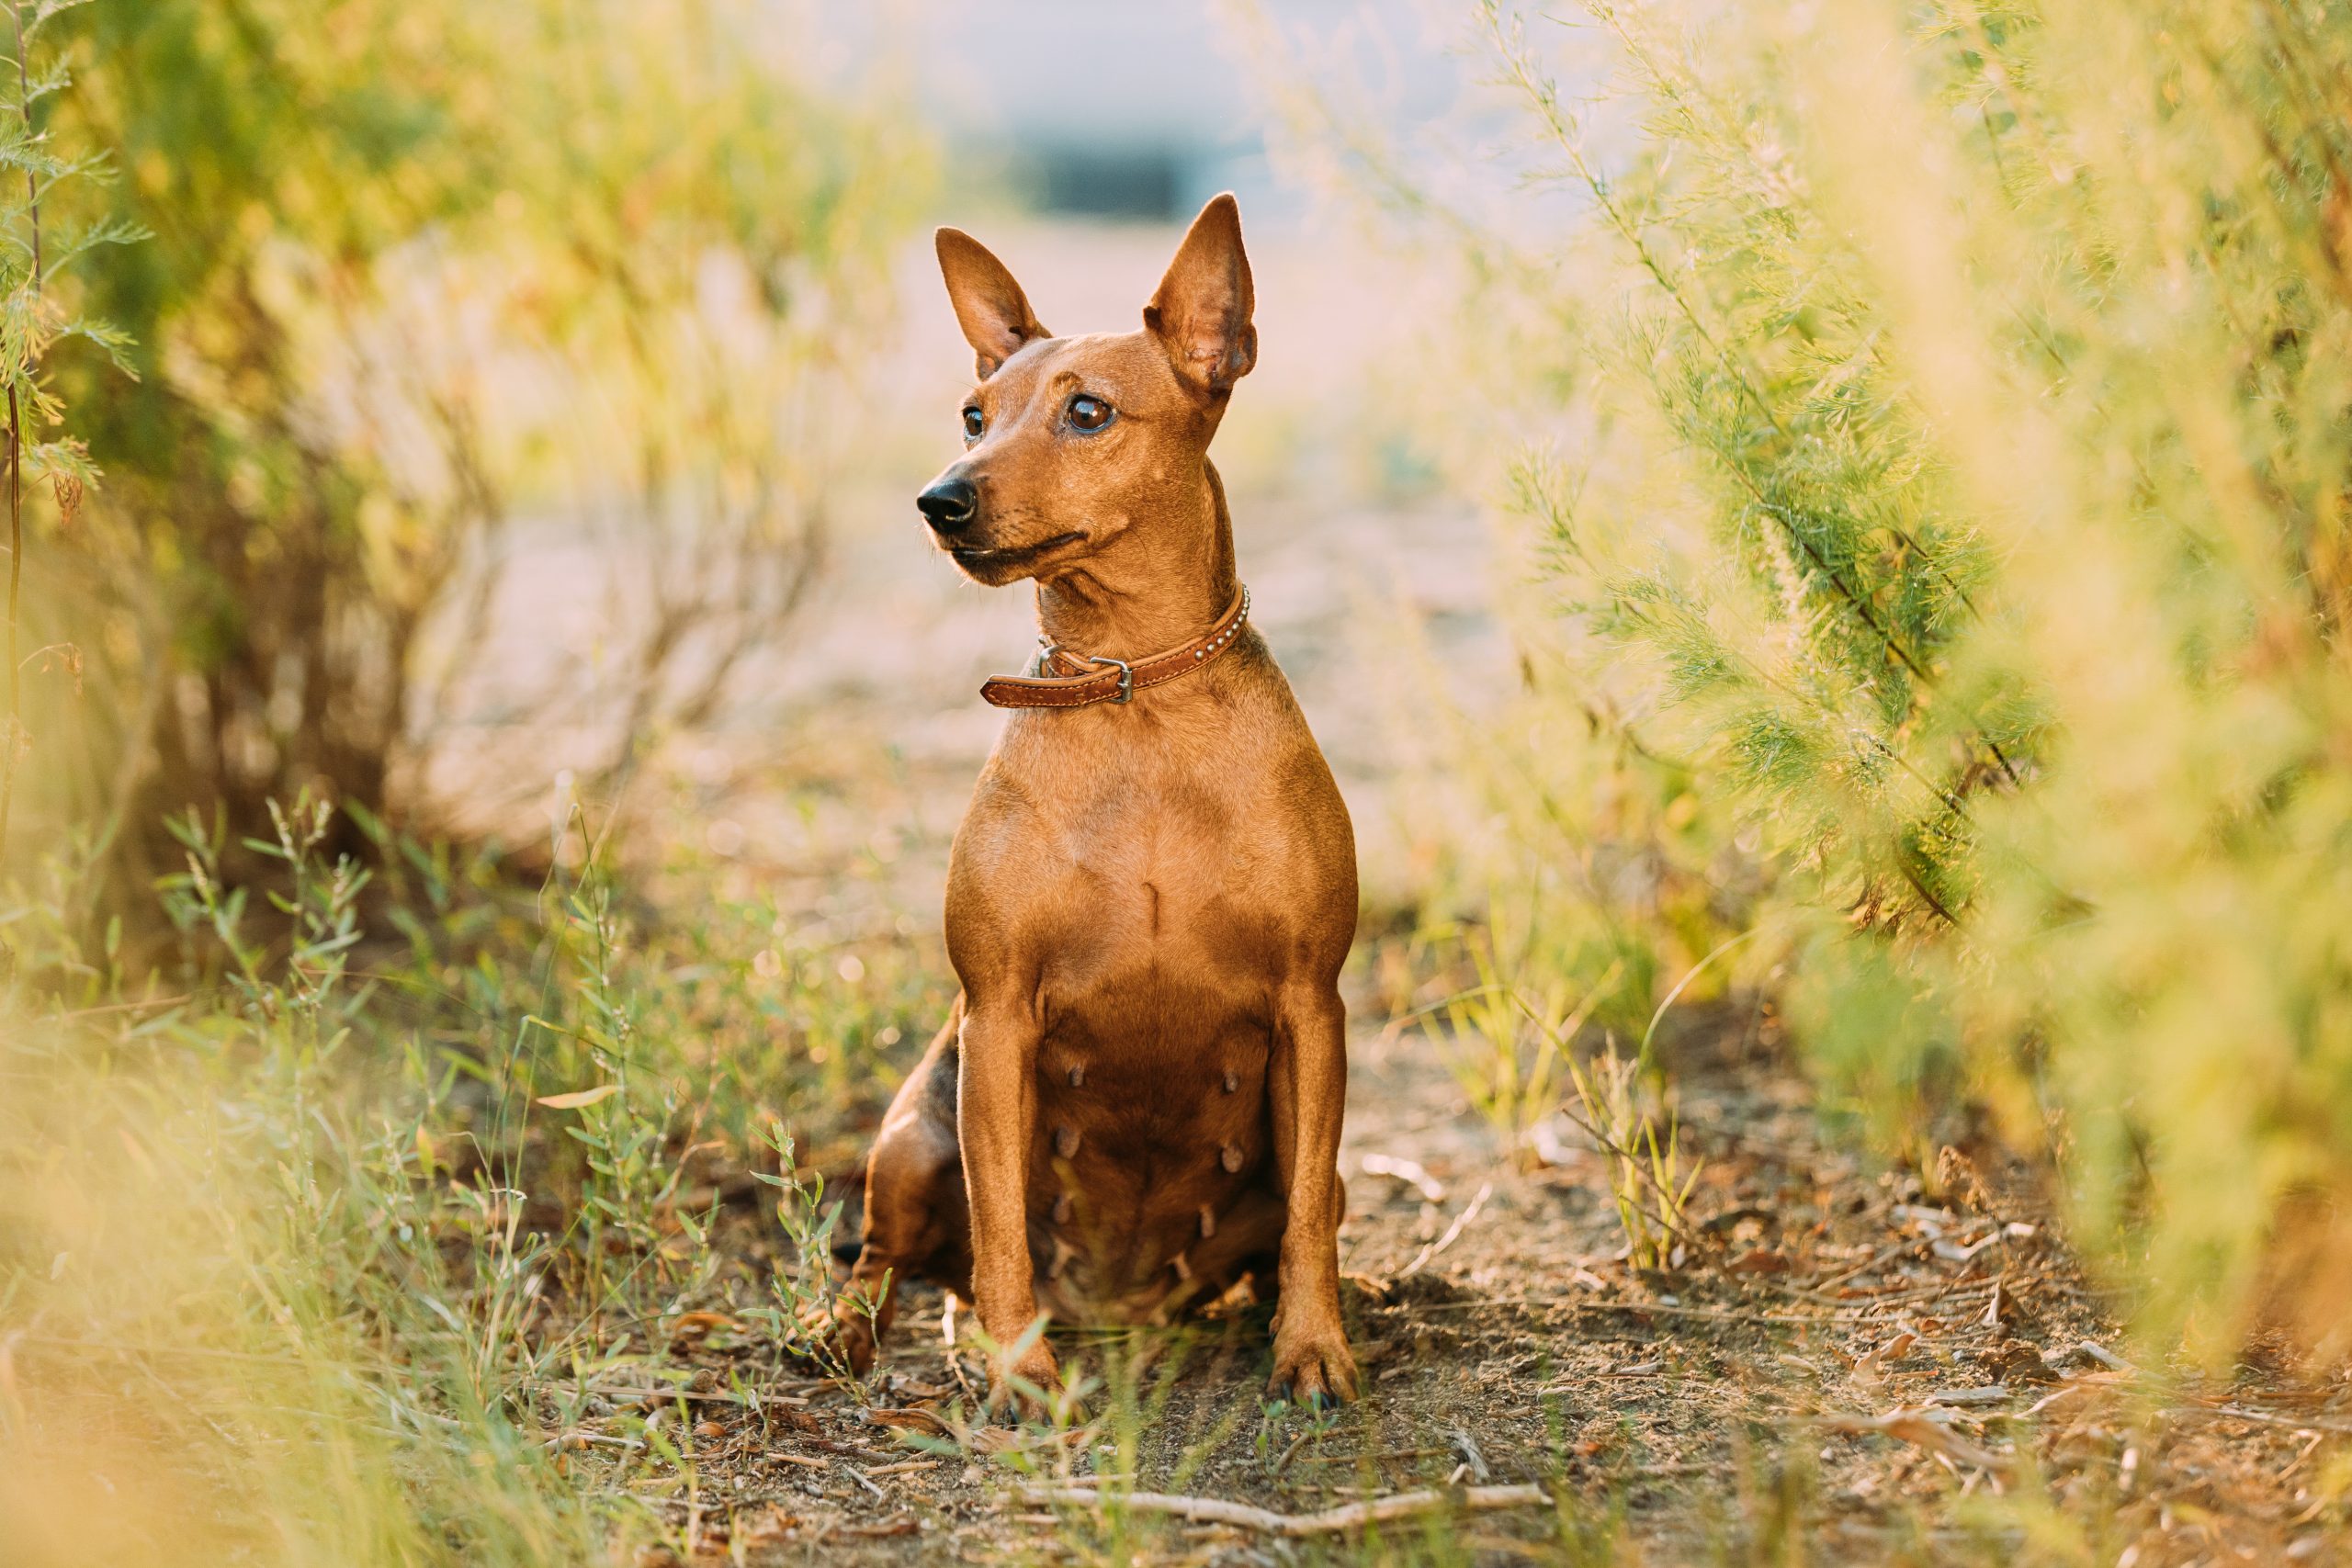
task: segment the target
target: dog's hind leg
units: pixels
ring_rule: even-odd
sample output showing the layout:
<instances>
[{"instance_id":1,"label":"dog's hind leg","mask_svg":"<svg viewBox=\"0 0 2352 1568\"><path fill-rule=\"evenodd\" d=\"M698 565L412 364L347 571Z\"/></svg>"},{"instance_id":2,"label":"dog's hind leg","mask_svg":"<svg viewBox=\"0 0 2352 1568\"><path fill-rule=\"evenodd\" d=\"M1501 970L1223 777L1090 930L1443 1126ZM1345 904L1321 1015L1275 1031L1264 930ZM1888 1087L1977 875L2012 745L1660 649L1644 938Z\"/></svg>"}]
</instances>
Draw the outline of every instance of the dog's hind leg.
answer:
<instances>
[{"instance_id":1,"label":"dog's hind leg","mask_svg":"<svg viewBox=\"0 0 2352 1568\"><path fill-rule=\"evenodd\" d=\"M855 1372L867 1371L895 1315L898 1286L910 1276L935 1280L970 1298L969 1220L957 1133L958 1034L964 1008L960 997L945 1025L892 1100L867 1160L862 1244L833 1315L842 1352Z\"/></svg>"}]
</instances>

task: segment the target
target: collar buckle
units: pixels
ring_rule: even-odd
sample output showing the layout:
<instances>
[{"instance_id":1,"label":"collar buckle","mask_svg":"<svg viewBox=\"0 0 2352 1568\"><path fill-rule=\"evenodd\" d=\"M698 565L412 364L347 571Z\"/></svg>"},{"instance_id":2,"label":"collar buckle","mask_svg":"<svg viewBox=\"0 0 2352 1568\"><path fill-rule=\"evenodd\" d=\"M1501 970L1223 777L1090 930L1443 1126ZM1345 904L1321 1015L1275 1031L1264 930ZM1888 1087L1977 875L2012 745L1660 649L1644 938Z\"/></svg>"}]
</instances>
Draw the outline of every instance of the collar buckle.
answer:
<instances>
[{"instance_id":1,"label":"collar buckle","mask_svg":"<svg viewBox=\"0 0 2352 1568\"><path fill-rule=\"evenodd\" d=\"M1134 673L1132 664L1128 661L1107 656L1091 655L1068 650L1057 650L1068 652L1069 657L1085 660L1092 664L1115 666L1120 673L1116 694L1109 699L1114 704L1125 705L1131 702L1134 690Z\"/></svg>"}]
</instances>

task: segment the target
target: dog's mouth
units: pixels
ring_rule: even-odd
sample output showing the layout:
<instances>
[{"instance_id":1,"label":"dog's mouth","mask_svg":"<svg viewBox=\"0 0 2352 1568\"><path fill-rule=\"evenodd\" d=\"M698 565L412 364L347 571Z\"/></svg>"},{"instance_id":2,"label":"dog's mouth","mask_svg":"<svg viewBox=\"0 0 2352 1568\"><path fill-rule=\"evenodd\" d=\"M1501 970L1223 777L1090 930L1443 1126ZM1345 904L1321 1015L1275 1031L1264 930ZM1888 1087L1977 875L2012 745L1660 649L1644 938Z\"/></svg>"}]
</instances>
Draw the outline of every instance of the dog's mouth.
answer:
<instances>
[{"instance_id":1,"label":"dog's mouth","mask_svg":"<svg viewBox=\"0 0 2352 1568\"><path fill-rule=\"evenodd\" d=\"M948 552L961 566L999 570L1024 566L1069 545L1083 542L1086 536L1082 532L1063 532L1033 545L1014 547L990 547L976 546L952 546Z\"/></svg>"}]
</instances>

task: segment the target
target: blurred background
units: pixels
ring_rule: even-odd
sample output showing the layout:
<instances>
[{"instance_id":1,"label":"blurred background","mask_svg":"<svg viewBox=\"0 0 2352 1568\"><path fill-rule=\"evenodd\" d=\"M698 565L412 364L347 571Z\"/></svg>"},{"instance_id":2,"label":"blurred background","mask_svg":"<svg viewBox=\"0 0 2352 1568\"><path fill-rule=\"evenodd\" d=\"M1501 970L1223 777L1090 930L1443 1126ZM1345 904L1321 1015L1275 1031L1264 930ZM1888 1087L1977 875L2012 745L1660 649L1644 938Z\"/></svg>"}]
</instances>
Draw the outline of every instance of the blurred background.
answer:
<instances>
[{"instance_id":1,"label":"blurred background","mask_svg":"<svg viewBox=\"0 0 2352 1568\"><path fill-rule=\"evenodd\" d=\"M2238 0L1521 6L1513 0L1216 0L1159 6L637 0L25 0L0 30L0 291L11 477L0 827L0 1501L41 1524L41 1562L127 1559L189 1530L188 1560L311 1561L356 1519L359 1562L572 1561L648 1535L548 1457L588 1373L670 1353L644 1325L720 1313L763 1355L818 1355L796 1324L826 1286L826 1200L953 996L936 925L946 847L999 722L976 688L1031 648L1027 592L974 588L928 546L910 498L953 455L970 365L931 258L936 223L979 236L1057 332L1129 329L1203 200L1239 194L1262 346L1216 445L1255 613L1341 780L1362 846L1364 932L1347 978L1367 1078L1349 1150L1475 1148L1507 1193L1589 1189L1611 1249L1510 1231L1536 1264L1637 1297L1745 1289L1713 1224L1769 1219L1791 1300L1849 1279L1815 1236L1679 1139L1689 1096L1792 1108L1855 1187L1817 1211L1884 1213L1883 1194L2049 1224L2144 1358L2206 1377L2289 1368L2340 1404L2352 1292L2352 25L2340 6ZM2056 1561L2086 1561L2177 1516L2131 1500L2122 1488L2020 1495ZM2342 1445L2267 1468L2279 1518L2346 1524ZM146 1464L162 1475L103 1537L76 1534Z\"/></svg>"},{"instance_id":2,"label":"blurred background","mask_svg":"<svg viewBox=\"0 0 2352 1568\"><path fill-rule=\"evenodd\" d=\"M958 797L995 728L971 689L1030 641L1023 595L975 591L928 548L908 498L945 460L968 365L930 255L929 229L952 219L1000 249L1054 321L1077 332L1131 328L1192 213L1221 188L1241 195L1268 349L1217 458L1240 501L1260 601L1331 750L1359 793L1388 774L1377 689L1327 689L1318 673L1398 615L1432 630L1438 655L1487 679L1509 661L1492 626L1493 547L1476 497L1439 481L1441 442L1410 390L1449 311L1446 276L1353 219L1299 144L1271 70L1282 48L1315 48L1392 129L1441 125L1457 141L1495 121L1455 16L1401 3L1255 14L1016 5L965 37L909 7L709 6L621 22L573 7L514 6L462 21L339 8L308 38L266 39L197 16L81 17L101 73L174 73L177 104L104 98L104 74L59 109L129 177L58 196L154 232L60 286L124 324L141 378L109 384L97 465L113 472L28 614L33 645L77 648L75 681L34 682L28 729L51 738L18 808L45 831L81 836L103 899L148 885L179 855L157 824L188 804L258 824L266 800L309 785L377 803L418 829L528 845L576 798L622 812L685 788L732 858L769 868L798 853L759 773L888 759ZM187 156L171 141L217 97L239 105L233 140ZM159 229L151 211L185 200L209 213L200 233ZM110 374L63 340L53 375ZM373 69L388 49L421 73L399 84Z\"/></svg>"}]
</instances>

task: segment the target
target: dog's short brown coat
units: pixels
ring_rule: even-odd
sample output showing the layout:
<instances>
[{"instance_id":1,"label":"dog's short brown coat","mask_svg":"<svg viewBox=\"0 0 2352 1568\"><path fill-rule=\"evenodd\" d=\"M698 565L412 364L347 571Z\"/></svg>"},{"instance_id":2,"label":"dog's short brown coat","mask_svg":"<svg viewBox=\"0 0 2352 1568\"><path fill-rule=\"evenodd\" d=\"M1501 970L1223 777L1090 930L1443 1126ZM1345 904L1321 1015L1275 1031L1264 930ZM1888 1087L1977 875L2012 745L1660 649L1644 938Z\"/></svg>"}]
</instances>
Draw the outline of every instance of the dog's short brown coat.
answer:
<instances>
[{"instance_id":1,"label":"dog's short brown coat","mask_svg":"<svg viewBox=\"0 0 2352 1568\"><path fill-rule=\"evenodd\" d=\"M1351 824L1326 762L1265 643L1250 629L1199 671L1118 704L1011 714L955 841L945 904L947 948L963 989L949 1021L892 1103L869 1158L864 1240L852 1283L881 1303L871 1331L854 1309L839 1325L853 1361L869 1365L900 1278L934 1277L968 1299L1001 1355L992 1396L1005 1398L1010 1376L1050 1387L1057 1369L1036 1319L1146 1320L1220 1291L1252 1267L1279 1286L1272 1386L1302 1397L1353 1397L1358 1381L1339 1308L1336 1234L1343 1197L1336 1168L1345 1088L1344 1011L1337 984L1357 922ZM1039 323L1009 271L967 235L942 229L937 251L957 318L978 357L978 434L944 476L976 487L973 513L939 542L983 584L1035 579L1042 632L1062 648L1132 660L1185 643L1214 623L1238 588L1230 516L1207 450L1236 380L1255 362L1252 286L1231 196L1213 199L1193 223L1136 333L1055 338ZM1090 434L1072 422L1080 394L1110 405L1111 422Z\"/></svg>"}]
</instances>

